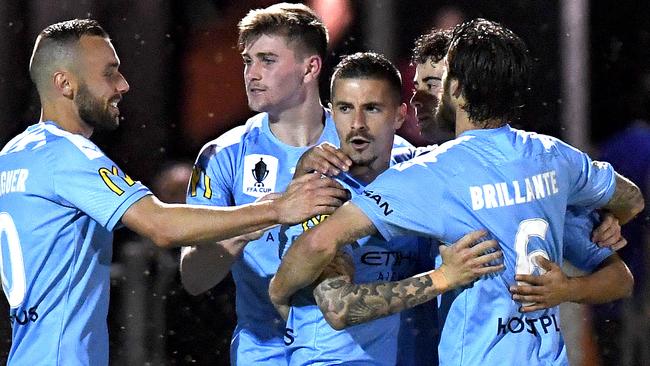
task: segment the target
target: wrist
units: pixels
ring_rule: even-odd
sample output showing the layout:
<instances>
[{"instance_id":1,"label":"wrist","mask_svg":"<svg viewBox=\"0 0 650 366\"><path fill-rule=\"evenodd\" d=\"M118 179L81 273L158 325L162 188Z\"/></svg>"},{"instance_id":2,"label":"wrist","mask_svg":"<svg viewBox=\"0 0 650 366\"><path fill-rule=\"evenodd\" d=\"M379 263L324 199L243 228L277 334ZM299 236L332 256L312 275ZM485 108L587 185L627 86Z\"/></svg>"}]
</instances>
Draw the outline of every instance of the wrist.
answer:
<instances>
[{"instance_id":1,"label":"wrist","mask_svg":"<svg viewBox=\"0 0 650 366\"><path fill-rule=\"evenodd\" d=\"M583 288L583 284L581 282L581 277L567 277L567 283L565 287L565 294L563 302L567 302L582 303L583 301L583 295L581 289Z\"/></svg>"},{"instance_id":2,"label":"wrist","mask_svg":"<svg viewBox=\"0 0 650 366\"><path fill-rule=\"evenodd\" d=\"M261 204L266 206L264 209L269 212L269 226L277 225L278 224L282 224L281 219L281 210L279 206L278 208L279 203L280 203L278 198L273 200L265 201Z\"/></svg>"},{"instance_id":3,"label":"wrist","mask_svg":"<svg viewBox=\"0 0 650 366\"><path fill-rule=\"evenodd\" d=\"M429 275L435 288L440 292L438 293L443 293L455 287L450 281L446 273L446 268L444 263L438 270L431 271Z\"/></svg>"}]
</instances>

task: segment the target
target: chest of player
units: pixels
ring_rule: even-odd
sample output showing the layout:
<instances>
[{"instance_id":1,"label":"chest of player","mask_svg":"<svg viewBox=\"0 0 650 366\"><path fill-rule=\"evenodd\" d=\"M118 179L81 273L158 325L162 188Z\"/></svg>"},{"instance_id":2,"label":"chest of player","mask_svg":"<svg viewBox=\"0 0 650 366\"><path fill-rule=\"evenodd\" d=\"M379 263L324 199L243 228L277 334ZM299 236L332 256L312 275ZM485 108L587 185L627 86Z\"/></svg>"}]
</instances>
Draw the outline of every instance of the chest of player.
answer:
<instances>
[{"instance_id":1,"label":"chest of player","mask_svg":"<svg viewBox=\"0 0 650 366\"><path fill-rule=\"evenodd\" d=\"M254 149L244 151L238 162L238 168L234 175L233 194L236 204L239 204L251 202L270 193L284 191L289 184L293 176L297 162L300 157L306 148L289 151L278 150L271 152Z\"/></svg>"},{"instance_id":2,"label":"chest of player","mask_svg":"<svg viewBox=\"0 0 650 366\"><path fill-rule=\"evenodd\" d=\"M412 274L420 261L417 239L413 238L404 237L388 242L382 239L375 237L365 237L355 243L348 246L344 249L352 256L355 266L355 282L360 283L364 282L393 281L405 278Z\"/></svg>"}]
</instances>

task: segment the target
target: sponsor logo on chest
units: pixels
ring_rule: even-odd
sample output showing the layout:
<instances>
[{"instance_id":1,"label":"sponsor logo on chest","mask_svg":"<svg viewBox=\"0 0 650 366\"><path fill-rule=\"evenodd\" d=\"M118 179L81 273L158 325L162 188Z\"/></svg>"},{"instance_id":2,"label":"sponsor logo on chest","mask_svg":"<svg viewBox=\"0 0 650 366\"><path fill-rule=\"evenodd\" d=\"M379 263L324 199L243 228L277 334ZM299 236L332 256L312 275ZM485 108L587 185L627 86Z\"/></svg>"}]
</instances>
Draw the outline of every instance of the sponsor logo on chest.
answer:
<instances>
[{"instance_id":1,"label":"sponsor logo on chest","mask_svg":"<svg viewBox=\"0 0 650 366\"><path fill-rule=\"evenodd\" d=\"M267 194L275 191L278 169L278 159L274 156L258 154L254 154L245 156L244 165L242 193L259 198Z\"/></svg>"}]
</instances>

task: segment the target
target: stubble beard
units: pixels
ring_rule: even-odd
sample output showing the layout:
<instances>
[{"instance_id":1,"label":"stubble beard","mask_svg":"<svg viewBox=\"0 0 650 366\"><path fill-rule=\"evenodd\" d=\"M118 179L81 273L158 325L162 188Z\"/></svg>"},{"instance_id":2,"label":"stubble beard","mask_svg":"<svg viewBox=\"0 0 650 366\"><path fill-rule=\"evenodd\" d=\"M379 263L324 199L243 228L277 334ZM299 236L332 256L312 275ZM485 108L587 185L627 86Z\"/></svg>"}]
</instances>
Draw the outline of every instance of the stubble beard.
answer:
<instances>
[{"instance_id":1,"label":"stubble beard","mask_svg":"<svg viewBox=\"0 0 650 366\"><path fill-rule=\"evenodd\" d=\"M81 84L78 91L75 99L75 103L78 109L80 118L87 124L97 130L104 130L111 131L116 129L119 125L119 116L113 116L104 103L103 103L92 95L85 84Z\"/></svg>"}]
</instances>

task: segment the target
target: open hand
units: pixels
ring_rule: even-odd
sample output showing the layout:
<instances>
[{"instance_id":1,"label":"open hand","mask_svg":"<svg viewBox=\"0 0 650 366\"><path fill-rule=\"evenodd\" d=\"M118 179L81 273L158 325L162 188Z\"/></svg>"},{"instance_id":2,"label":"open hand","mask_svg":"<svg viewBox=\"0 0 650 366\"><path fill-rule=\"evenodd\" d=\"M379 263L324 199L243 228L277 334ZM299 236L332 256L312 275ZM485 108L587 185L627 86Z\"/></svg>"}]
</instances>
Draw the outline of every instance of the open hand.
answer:
<instances>
[{"instance_id":1,"label":"open hand","mask_svg":"<svg viewBox=\"0 0 650 366\"><path fill-rule=\"evenodd\" d=\"M446 279L450 287L453 288L470 283L484 275L496 272L503 270L504 266L502 263L494 265L489 264L502 257L502 253L498 248L498 243L494 240L487 240L474 245L478 240L486 235L486 231L482 230L468 233L451 246L441 245L439 249L442 257L443 263L440 268ZM488 253L487 250L495 249Z\"/></svg>"},{"instance_id":2,"label":"open hand","mask_svg":"<svg viewBox=\"0 0 650 366\"><path fill-rule=\"evenodd\" d=\"M570 280L562 271L558 265L541 256L536 256L535 258L538 265L546 271L544 274L538 275L517 274L514 279L521 284L510 287L510 291L514 300L524 304L519 311L524 312L530 312L553 307L569 299L569 284Z\"/></svg>"},{"instance_id":3,"label":"open hand","mask_svg":"<svg viewBox=\"0 0 650 366\"><path fill-rule=\"evenodd\" d=\"M326 141L307 150L298 161L294 175L294 179L306 174L313 172L317 172L330 177L338 175L342 171L348 171L352 163L349 157L339 149Z\"/></svg>"},{"instance_id":4,"label":"open hand","mask_svg":"<svg viewBox=\"0 0 650 366\"><path fill-rule=\"evenodd\" d=\"M621 234L621 227L618 219L612 214L608 212L601 213L601 224L592 232L592 241L601 247L609 247L616 251L624 247L627 243L626 239Z\"/></svg>"},{"instance_id":5,"label":"open hand","mask_svg":"<svg viewBox=\"0 0 650 366\"><path fill-rule=\"evenodd\" d=\"M319 214L331 214L348 199L348 191L343 188L339 183L332 179L321 175L320 173L311 173L300 177L293 180L281 196L273 200L273 204L278 213L279 223L292 225L301 222Z\"/></svg>"}]
</instances>

